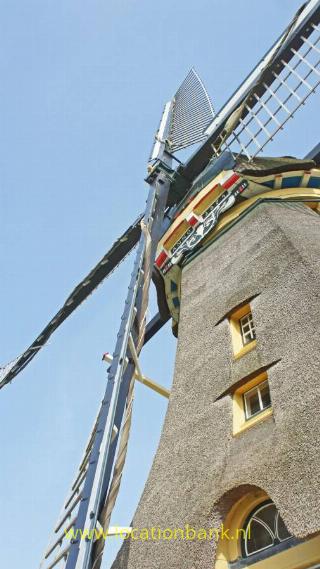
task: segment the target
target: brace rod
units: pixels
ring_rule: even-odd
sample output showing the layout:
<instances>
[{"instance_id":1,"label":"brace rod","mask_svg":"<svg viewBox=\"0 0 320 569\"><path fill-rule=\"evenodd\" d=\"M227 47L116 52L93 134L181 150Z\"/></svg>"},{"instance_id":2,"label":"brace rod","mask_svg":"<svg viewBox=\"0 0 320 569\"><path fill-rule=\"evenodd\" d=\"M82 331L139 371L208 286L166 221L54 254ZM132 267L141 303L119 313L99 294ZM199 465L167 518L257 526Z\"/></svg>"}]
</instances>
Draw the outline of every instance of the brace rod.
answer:
<instances>
[{"instance_id":1,"label":"brace rod","mask_svg":"<svg viewBox=\"0 0 320 569\"><path fill-rule=\"evenodd\" d=\"M153 380L145 376L141 373L141 376L136 370L134 374L134 379L151 389L157 393L169 399L171 391L167 389ZM108 362L108 363L112 363L113 359L112 355L106 352L103 356L102 360Z\"/></svg>"}]
</instances>

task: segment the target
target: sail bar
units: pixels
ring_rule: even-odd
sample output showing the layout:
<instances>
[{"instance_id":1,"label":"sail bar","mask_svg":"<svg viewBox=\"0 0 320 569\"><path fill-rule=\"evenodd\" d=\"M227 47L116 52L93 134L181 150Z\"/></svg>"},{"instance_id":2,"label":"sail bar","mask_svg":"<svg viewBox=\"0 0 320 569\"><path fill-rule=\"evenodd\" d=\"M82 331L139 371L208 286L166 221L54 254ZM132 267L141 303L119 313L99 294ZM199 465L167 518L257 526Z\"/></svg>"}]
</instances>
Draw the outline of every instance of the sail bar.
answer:
<instances>
[{"instance_id":1,"label":"sail bar","mask_svg":"<svg viewBox=\"0 0 320 569\"><path fill-rule=\"evenodd\" d=\"M213 155L213 147L217 149L216 154L222 151L222 145L228 146L232 138L231 134L236 131L240 124L240 119L244 120L246 116L251 111L256 116L255 123L259 121L263 124L262 130L266 133L266 129L272 135L258 142L262 147L273 138L277 130L266 127L266 120L262 119L262 110L257 114L255 107L258 103L254 93L266 104L265 99L271 95L266 93L266 85L276 92L284 104L284 96L280 88L276 90L277 85L273 86L275 81L281 84L284 89L294 91L293 98L298 101L298 96L304 102L313 90L302 94L292 81L292 75L284 66L292 60L292 68L296 65L298 59L293 50L299 53L305 60L306 56L311 64L316 68L315 62L304 50L309 48L315 53L318 48L315 38L320 20L320 0L311 0L303 6L280 37L227 102L216 115L206 131L207 138L179 171L188 181L193 181L204 169ZM239 135L250 156L256 155L258 149L257 147L249 153L247 143L251 138ZM279 121L282 129L284 121L274 114L274 102L270 110ZM229 137L225 131L229 125ZM292 107L292 116L297 109ZM316 83L312 83L315 90ZM283 85L282 81L286 82L286 86ZM236 132L238 136L241 129ZM256 136L254 129L252 133Z\"/></svg>"}]
</instances>

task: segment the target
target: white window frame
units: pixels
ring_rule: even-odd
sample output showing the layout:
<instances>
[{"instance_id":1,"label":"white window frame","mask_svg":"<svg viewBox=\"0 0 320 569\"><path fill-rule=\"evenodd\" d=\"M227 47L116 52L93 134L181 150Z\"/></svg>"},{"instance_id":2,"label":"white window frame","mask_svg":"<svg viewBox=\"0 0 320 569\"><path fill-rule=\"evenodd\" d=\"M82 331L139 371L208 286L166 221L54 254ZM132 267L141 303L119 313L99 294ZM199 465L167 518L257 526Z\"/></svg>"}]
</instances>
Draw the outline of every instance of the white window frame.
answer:
<instances>
[{"instance_id":1,"label":"white window frame","mask_svg":"<svg viewBox=\"0 0 320 569\"><path fill-rule=\"evenodd\" d=\"M256 339L255 326L253 320L253 316L251 311L250 311L239 319L239 323L241 335L243 346L244 346L250 343ZM245 325L247 325L249 329L246 331L242 330ZM243 321L247 321L244 323L243 325Z\"/></svg>"},{"instance_id":2,"label":"white window frame","mask_svg":"<svg viewBox=\"0 0 320 569\"><path fill-rule=\"evenodd\" d=\"M246 421L249 420L254 417L261 413L265 410L271 407L271 395L270 398L270 403L269 405L264 407L261 395L261 388L267 384L269 391L269 395L270 393L270 389L268 379L266 379L249 390L243 393L244 404L245 412L245 417ZM248 403L247 399L250 394L250 393L254 392L255 390L258 394L260 408L259 411L249 415L248 410Z\"/></svg>"},{"instance_id":3,"label":"white window frame","mask_svg":"<svg viewBox=\"0 0 320 569\"><path fill-rule=\"evenodd\" d=\"M280 544L292 538L292 535L289 536L283 539L280 538L278 532L278 525L280 513L277 509L275 515L275 533L268 524L259 518L259 513L269 507L274 506L274 502L272 502L263 505L258 509L251 515L246 527L245 534L245 542L244 544L246 557L249 557L267 549L271 549L275 544L276 538ZM250 528L251 521L255 521L262 525L269 534L272 540L273 540L273 544L268 545L262 548L258 549L253 552L248 553L248 536Z\"/></svg>"}]
</instances>

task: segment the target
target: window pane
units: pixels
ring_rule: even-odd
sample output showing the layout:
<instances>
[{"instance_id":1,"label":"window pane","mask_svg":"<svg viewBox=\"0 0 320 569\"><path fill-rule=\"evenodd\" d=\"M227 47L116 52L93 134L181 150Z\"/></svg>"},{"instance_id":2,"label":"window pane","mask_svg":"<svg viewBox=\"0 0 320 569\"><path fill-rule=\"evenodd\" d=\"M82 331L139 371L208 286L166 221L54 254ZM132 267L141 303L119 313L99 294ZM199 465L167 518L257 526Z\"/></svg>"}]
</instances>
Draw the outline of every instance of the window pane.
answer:
<instances>
[{"instance_id":1,"label":"window pane","mask_svg":"<svg viewBox=\"0 0 320 569\"><path fill-rule=\"evenodd\" d=\"M243 343L245 345L250 342L254 340L256 336L255 334L255 330L252 315L252 313L248 313L248 314L241 318L240 321L240 326Z\"/></svg>"},{"instance_id":2,"label":"window pane","mask_svg":"<svg viewBox=\"0 0 320 569\"><path fill-rule=\"evenodd\" d=\"M271 405L271 403L270 392L268 383L266 383L260 388L260 392L263 405L263 408L265 408Z\"/></svg>"},{"instance_id":3,"label":"window pane","mask_svg":"<svg viewBox=\"0 0 320 569\"><path fill-rule=\"evenodd\" d=\"M278 523L278 536L280 540L281 541L282 541L291 537L291 535L288 531L280 515L279 514Z\"/></svg>"},{"instance_id":4,"label":"window pane","mask_svg":"<svg viewBox=\"0 0 320 569\"><path fill-rule=\"evenodd\" d=\"M248 418L262 410L261 409L258 392L258 389L254 389L254 390L247 394L245 394L245 396L247 407L247 414Z\"/></svg>"},{"instance_id":5,"label":"window pane","mask_svg":"<svg viewBox=\"0 0 320 569\"><path fill-rule=\"evenodd\" d=\"M256 513L254 517L259 519L263 521L270 529L275 536L276 534L276 520L277 510L274 504L268 504Z\"/></svg>"},{"instance_id":6,"label":"window pane","mask_svg":"<svg viewBox=\"0 0 320 569\"><path fill-rule=\"evenodd\" d=\"M245 558L266 549L270 549L279 544L279 541L284 541L292 537L289 533L275 505L270 500L253 511L245 527L245 536L242 542L242 553ZM269 554L273 554L271 550Z\"/></svg>"},{"instance_id":7,"label":"window pane","mask_svg":"<svg viewBox=\"0 0 320 569\"><path fill-rule=\"evenodd\" d=\"M253 520L250 523L250 531L248 532L248 536L246 540L246 554L251 555L256 552L271 546L273 545L274 541L270 534L264 526L257 521Z\"/></svg>"}]
</instances>

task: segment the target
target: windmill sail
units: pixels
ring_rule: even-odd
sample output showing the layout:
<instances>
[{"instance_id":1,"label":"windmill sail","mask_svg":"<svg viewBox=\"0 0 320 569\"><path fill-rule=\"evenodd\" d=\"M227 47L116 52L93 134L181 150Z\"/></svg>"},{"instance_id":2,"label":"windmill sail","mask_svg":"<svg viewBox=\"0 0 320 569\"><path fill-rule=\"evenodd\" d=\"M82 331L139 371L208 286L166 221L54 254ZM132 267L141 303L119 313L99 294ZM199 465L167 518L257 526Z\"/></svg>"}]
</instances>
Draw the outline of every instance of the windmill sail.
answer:
<instances>
[{"instance_id":1,"label":"windmill sail","mask_svg":"<svg viewBox=\"0 0 320 569\"><path fill-rule=\"evenodd\" d=\"M26 351L2 371L1 387L13 379L29 362L57 328L118 265L140 239L131 279L103 400L78 472L58 523L54 531L54 538L44 557L42 567L49 569L59 566L68 569L99 569L103 555L104 541L98 544L79 539L86 529L93 531L100 527L108 527L112 508L119 488L127 445L118 444L120 429L130 424L126 411L131 405L134 373L140 351L145 339L148 293L157 244L162 231L175 172L171 169L171 154L198 142L204 143L182 169L187 184L205 168L212 155L219 156L225 148L231 147L234 154L244 154L250 160L260 152L315 90L320 82L320 54L319 43L320 0L312 0L296 14L294 19L267 55L219 113L215 117L208 94L195 71L191 70L171 101L166 104L151 156L152 163L147 181L150 186L148 202L141 233L140 218L129 228L94 269L74 290L60 310ZM68 531L75 530L76 539L68 540ZM115 459L117 446L119 463Z\"/></svg>"},{"instance_id":2,"label":"windmill sail","mask_svg":"<svg viewBox=\"0 0 320 569\"><path fill-rule=\"evenodd\" d=\"M156 160L163 151L172 153L204 140L207 136L205 132L214 117L214 110L209 96L199 76L192 67L176 92L173 98L165 104L159 128L156 134L150 157L150 162Z\"/></svg>"},{"instance_id":3,"label":"windmill sail","mask_svg":"<svg viewBox=\"0 0 320 569\"><path fill-rule=\"evenodd\" d=\"M265 147L294 115L295 113L317 89L320 83L320 50L319 46L320 36L319 22L320 18L320 2L312 1L300 9L281 37L258 66L252 76L252 83L245 92L246 81L240 90L244 91L242 100L229 117L217 139L212 143L217 155L223 148L230 147L235 154L245 154L249 160L261 152ZM214 121L207 131L208 136L217 123Z\"/></svg>"},{"instance_id":4,"label":"windmill sail","mask_svg":"<svg viewBox=\"0 0 320 569\"><path fill-rule=\"evenodd\" d=\"M191 180L201 173L212 157L213 152L217 157L226 148L230 148L236 156L241 153L250 159L262 152L267 145L294 115L297 111L318 88L320 79L320 71L319 67L320 55L319 37L320 33L320 0L311 0L300 9L282 35L216 115L206 130L207 138L179 171L186 179Z\"/></svg>"},{"instance_id":5,"label":"windmill sail","mask_svg":"<svg viewBox=\"0 0 320 569\"><path fill-rule=\"evenodd\" d=\"M90 272L75 288L69 296L60 310L55 315L28 348L12 362L0 368L0 389L10 382L22 371L46 343L52 334L79 306L116 268L120 263L130 252L134 247L138 241L141 233L140 224L142 216L139 216L137 220L127 229L121 237L117 239L111 248L99 262Z\"/></svg>"},{"instance_id":6,"label":"windmill sail","mask_svg":"<svg viewBox=\"0 0 320 569\"><path fill-rule=\"evenodd\" d=\"M206 136L205 131L212 120L214 116L214 110L209 96L200 78L194 69L191 69L174 96L173 101L172 117L169 134L168 143L171 151L176 151L187 147L203 140Z\"/></svg>"}]
</instances>

